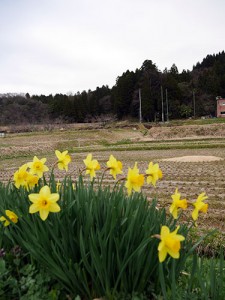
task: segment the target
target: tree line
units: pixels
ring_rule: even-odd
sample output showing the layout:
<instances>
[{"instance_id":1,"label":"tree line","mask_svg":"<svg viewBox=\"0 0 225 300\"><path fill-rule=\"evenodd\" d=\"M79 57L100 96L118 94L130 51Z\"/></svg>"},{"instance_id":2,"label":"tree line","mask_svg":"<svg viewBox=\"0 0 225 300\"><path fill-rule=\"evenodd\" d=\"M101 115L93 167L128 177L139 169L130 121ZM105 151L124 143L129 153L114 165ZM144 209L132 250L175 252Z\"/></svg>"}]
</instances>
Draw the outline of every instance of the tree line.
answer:
<instances>
[{"instance_id":1,"label":"tree line","mask_svg":"<svg viewBox=\"0 0 225 300\"><path fill-rule=\"evenodd\" d=\"M177 67L174 63L169 70L160 71L156 65L150 60L145 60L140 68L133 71L128 70L121 75L117 77L115 85L111 89L106 85L97 88L93 91L90 90L68 95L64 94L48 95L10 95L0 95L0 125L28 123L63 122L73 123L74 122L93 122L106 119L109 117L115 117L119 119L131 118L135 119L139 119L140 98L141 104L142 119L149 122L156 121L161 121L164 115L165 120L183 118L205 116L210 116L214 117L216 112L216 96L220 96L225 97L225 52L223 51L217 54L207 55L202 61L193 66L192 70L183 70L180 74Z\"/></svg>"}]
</instances>

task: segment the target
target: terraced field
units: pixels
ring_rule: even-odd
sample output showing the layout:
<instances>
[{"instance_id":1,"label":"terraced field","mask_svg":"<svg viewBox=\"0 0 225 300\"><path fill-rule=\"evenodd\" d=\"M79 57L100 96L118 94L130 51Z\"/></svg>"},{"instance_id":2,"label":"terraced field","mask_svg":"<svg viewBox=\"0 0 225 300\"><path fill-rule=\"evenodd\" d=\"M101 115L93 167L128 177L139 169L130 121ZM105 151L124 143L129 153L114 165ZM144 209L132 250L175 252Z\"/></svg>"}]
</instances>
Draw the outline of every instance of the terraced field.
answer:
<instances>
[{"instance_id":1,"label":"terraced field","mask_svg":"<svg viewBox=\"0 0 225 300\"><path fill-rule=\"evenodd\" d=\"M124 172L126 175L128 167L132 167L137 160L141 172L146 171L149 161L158 162L163 172L163 179L158 183L156 188L145 185L143 189L150 201L157 196L159 200L159 205L168 207L171 201L171 196L177 187L183 196L190 200L195 200L198 194L204 191L208 196L209 210L207 215L202 214L199 223L199 227L210 228L217 228L225 233L225 136L223 136L224 130L217 131L221 134L216 135L208 134L197 136L192 136L193 130L190 131L190 135L186 134L184 138L169 134L171 136L165 135L162 139L162 134L154 137L150 129L145 131L135 127L136 128L79 130L75 129L59 130L48 132L38 132L22 134L9 134L4 138L0 138L0 181L7 182L18 167L27 161L31 161L35 154L40 158L46 157L49 166L55 161L54 150L56 149L63 150L68 149L72 157L71 171L73 170L72 176L74 176L83 165L83 160L89 152L93 154L94 158L98 159L103 168L111 153L123 162L124 168ZM177 162L165 161L164 159L168 158L193 155L200 156L215 156L223 159L219 161L189 162ZM107 174L103 182L113 184L112 178ZM57 171L57 177L62 178L66 173ZM210 131L214 132L210 126Z\"/></svg>"}]
</instances>

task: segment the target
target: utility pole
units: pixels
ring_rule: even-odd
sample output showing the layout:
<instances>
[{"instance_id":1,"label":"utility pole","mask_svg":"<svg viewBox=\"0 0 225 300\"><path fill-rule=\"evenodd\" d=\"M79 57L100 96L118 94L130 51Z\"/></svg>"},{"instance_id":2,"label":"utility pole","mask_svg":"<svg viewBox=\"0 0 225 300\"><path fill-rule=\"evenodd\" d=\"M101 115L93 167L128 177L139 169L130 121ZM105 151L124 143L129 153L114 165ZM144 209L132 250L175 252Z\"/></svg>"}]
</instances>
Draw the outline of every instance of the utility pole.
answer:
<instances>
[{"instance_id":1,"label":"utility pole","mask_svg":"<svg viewBox=\"0 0 225 300\"><path fill-rule=\"evenodd\" d=\"M193 113L195 119L195 92L193 89Z\"/></svg>"},{"instance_id":2,"label":"utility pole","mask_svg":"<svg viewBox=\"0 0 225 300\"><path fill-rule=\"evenodd\" d=\"M167 122L169 122L169 117L168 104L168 97L167 88L166 91L166 100L167 114Z\"/></svg>"},{"instance_id":3,"label":"utility pole","mask_svg":"<svg viewBox=\"0 0 225 300\"><path fill-rule=\"evenodd\" d=\"M164 122L164 110L163 97L163 89L161 85L161 93L162 107L162 122Z\"/></svg>"},{"instance_id":4,"label":"utility pole","mask_svg":"<svg viewBox=\"0 0 225 300\"><path fill-rule=\"evenodd\" d=\"M141 90L139 87L139 121L141 124L142 120L142 114L141 99Z\"/></svg>"}]
</instances>

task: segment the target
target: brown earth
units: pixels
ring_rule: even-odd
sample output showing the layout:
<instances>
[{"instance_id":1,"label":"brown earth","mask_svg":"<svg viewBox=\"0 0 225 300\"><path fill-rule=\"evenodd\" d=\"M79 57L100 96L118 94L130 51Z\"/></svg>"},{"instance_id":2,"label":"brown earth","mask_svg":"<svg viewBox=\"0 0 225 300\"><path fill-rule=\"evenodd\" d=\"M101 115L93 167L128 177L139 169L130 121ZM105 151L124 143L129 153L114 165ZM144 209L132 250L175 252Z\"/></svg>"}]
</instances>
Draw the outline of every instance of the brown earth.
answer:
<instances>
[{"instance_id":1,"label":"brown earth","mask_svg":"<svg viewBox=\"0 0 225 300\"><path fill-rule=\"evenodd\" d=\"M179 139L200 138L200 139L204 138L221 137L225 137L225 123L219 124L198 125L174 126L169 127L162 126L158 127L153 127L149 130L149 134L152 138L157 139L175 139L173 138Z\"/></svg>"}]
</instances>

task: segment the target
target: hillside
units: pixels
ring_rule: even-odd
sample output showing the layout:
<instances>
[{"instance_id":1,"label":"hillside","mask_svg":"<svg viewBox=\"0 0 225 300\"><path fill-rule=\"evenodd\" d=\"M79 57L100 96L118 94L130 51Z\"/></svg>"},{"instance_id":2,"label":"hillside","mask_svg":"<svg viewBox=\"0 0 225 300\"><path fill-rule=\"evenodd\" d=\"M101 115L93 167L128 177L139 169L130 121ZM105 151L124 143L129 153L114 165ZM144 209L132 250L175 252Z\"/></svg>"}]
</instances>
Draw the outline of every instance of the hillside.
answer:
<instances>
[{"instance_id":1,"label":"hillside","mask_svg":"<svg viewBox=\"0 0 225 300\"><path fill-rule=\"evenodd\" d=\"M62 123L79 123L96 122L109 120L139 119L140 103L141 101L141 111L143 122L149 122L167 120L184 119L195 117L207 116L214 117L216 112L216 96L225 97L225 52L223 51L216 54L208 55L195 65L192 70L188 70L178 71L178 67L174 64L168 69L160 71L155 63L150 60L145 60L142 65L134 71L127 70L121 75L117 77L115 85L111 88L106 85L97 88L93 91L90 90L68 95L62 94L51 95L7 94L0 95L0 125L17 124L29 125L31 124Z\"/></svg>"}]
</instances>

